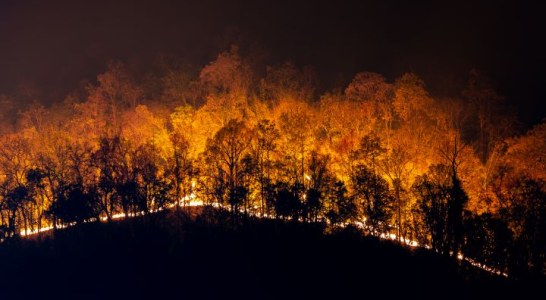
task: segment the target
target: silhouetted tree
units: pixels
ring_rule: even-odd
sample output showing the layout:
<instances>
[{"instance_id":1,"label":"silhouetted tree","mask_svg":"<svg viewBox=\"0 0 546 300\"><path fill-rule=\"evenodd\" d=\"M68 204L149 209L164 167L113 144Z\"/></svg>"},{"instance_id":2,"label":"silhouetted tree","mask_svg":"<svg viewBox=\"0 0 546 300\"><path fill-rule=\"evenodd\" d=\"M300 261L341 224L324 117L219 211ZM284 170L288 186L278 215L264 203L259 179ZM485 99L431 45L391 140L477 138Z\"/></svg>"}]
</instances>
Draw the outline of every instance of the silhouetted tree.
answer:
<instances>
[{"instance_id":1,"label":"silhouetted tree","mask_svg":"<svg viewBox=\"0 0 546 300\"><path fill-rule=\"evenodd\" d=\"M119 170L121 163L125 158L122 149L122 142L119 136L115 136L111 138L105 137L101 139L99 149L93 153L93 162L99 172L97 187L100 198L100 204L102 212L104 212L108 220L112 221L112 216L120 204L118 195L116 193L116 186L120 183L122 178Z\"/></svg>"},{"instance_id":2,"label":"silhouetted tree","mask_svg":"<svg viewBox=\"0 0 546 300\"><path fill-rule=\"evenodd\" d=\"M322 193L318 190L314 188L310 188L306 191L305 198L305 205L306 215L308 214L311 221L316 222L317 222L319 214L321 211L323 207L323 197Z\"/></svg>"},{"instance_id":3,"label":"silhouetted tree","mask_svg":"<svg viewBox=\"0 0 546 300\"><path fill-rule=\"evenodd\" d=\"M348 191L343 181L338 181L333 186L327 200L330 209L326 212L326 216L332 225L343 224L355 221L357 217L358 211L356 203L354 202L354 198L348 195Z\"/></svg>"},{"instance_id":4,"label":"silhouetted tree","mask_svg":"<svg viewBox=\"0 0 546 300\"><path fill-rule=\"evenodd\" d=\"M255 128L256 142L255 154L258 161L258 178L260 185L261 213L263 215L265 211L266 193L266 184L270 181L272 164L273 164L271 156L273 151L276 151L277 143L280 134L274 122L266 119L259 121Z\"/></svg>"},{"instance_id":5,"label":"silhouetted tree","mask_svg":"<svg viewBox=\"0 0 546 300\"><path fill-rule=\"evenodd\" d=\"M24 208L25 202L29 200L29 192L27 188L23 186L15 186L15 187L7 189L4 196L3 209L6 209L8 213L8 229L7 227L8 236L14 236L19 234L18 230L17 217L18 213L24 214ZM27 224L22 224L25 229ZM24 223L26 223L26 217L24 217Z\"/></svg>"},{"instance_id":6,"label":"silhouetted tree","mask_svg":"<svg viewBox=\"0 0 546 300\"><path fill-rule=\"evenodd\" d=\"M513 242L513 235L508 226L507 222L503 220L498 216L494 216L488 213L480 215L476 215L467 211L465 219L465 237L462 251L466 257L470 257L477 262L502 272L507 272L509 258L511 254L510 252Z\"/></svg>"},{"instance_id":7,"label":"silhouetted tree","mask_svg":"<svg viewBox=\"0 0 546 300\"><path fill-rule=\"evenodd\" d=\"M351 176L351 182L354 196L360 203L365 217L369 232L375 234L386 233L389 229L389 222L391 217L392 211L393 198L389 191L388 184L384 179L374 173L371 169L364 165L361 164L356 166Z\"/></svg>"},{"instance_id":8,"label":"silhouetted tree","mask_svg":"<svg viewBox=\"0 0 546 300\"><path fill-rule=\"evenodd\" d=\"M300 195L302 187L298 185L290 185L284 182L278 182L276 186L275 204L275 208L277 216L284 218L292 218L292 220L297 221L298 219L302 203L301 202Z\"/></svg>"},{"instance_id":9,"label":"silhouetted tree","mask_svg":"<svg viewBox=\"0 0 546 300\"><path fill-rule=\"evenodd\" d=\"M508 209L507 214L508 219L514 232L515 242L515 248L511 256L511 273L518 277L529 272L536 276L544 273L546 257L546 185L543 181L535 180L522 176L517 178L510 184L511 190L511 205Z\"/></svg>"},{"instance_id":10,"label":"silhouetted tree","mask_svg":"<svg viewBox=\"0 0 546 300\"><path fill-rule=\"evenodd\" d=\"M303 216L306 221L310 216L315 222L323 206L324 199L333 187L335 183L334 177L329 170L330 157L327 155L322 155L314 151L312 151L309 156L307 164L307 172L305 179L306 186L307 188L305 200L303 204Z\"/></svg>"},{"instance_id":11,"label":"silhouetted tree","mask_svg":"<svg viewBox=\"0 0 546 300\"><path fill-rule=\"evenodd\" d=\"M405 232L406 234L404 223L405 212L402 194L405 192L404 185L405 179L407 178L408 174L406 167L410 159L408 153L400 147L396 147L391 150L381 162L380 164L382 171L390 181L393 189L393 196L396 201L396 219L397 237L400 242L402 238L405 238Z\"/></svg>"},{"instance_id":12,"label":"silhouetted tree","mask_svg":"<svg viewBox=\"0 0 546 300\"><path fill-rule=\"evenodd\" d=\"M214 138L208 141L207 146L207 163L211 164L215 173L212 178L215 192L220 203L229 200L232 207L232 211L235 212L234 202L228 199L232 199L230 195L237 195L236 190L243 185L243 178L242 173L244 170L242 162L245 154L248 150L252 137L250 131L242 121L230 120L226 126L222 128L215 134Z\"/></svg>"},{"instance_id":13,"label":"silhouetted tree","mask_svg":"<svg viewBox=\"0 0 546 300\"><path fill-rule=\"evenodd\" d=\"M167 175L171 177L174 188L174 194L178 209L180 204L185 204L185 202L181 203L185 198L191 196L192 190L192 180L194 176L194 164L189 152L189 142L180 132L171 132L170 137L173 148L172 156L169 162L169 169Z\"/></svg>"},{"instance_id":14,"label":"silhouetted tree","mask_svg":"<svg viewBox=\"0 0 546 300\"><path fill-rule=\"evenodd\" d=\"M453 256L457 256L462 245L464 232L463 215L465 205L468 200L468 197L461 185L460 179L456 175L452 175L452 183L448 190L449 199L447 209L448 214L447 217L447 238L450 244L449 248Z\"/></svg>"},{"instance_id":15,"label":"silhouetted tree","mask_svg":"<svg viewBox=\"0 0 546 300\"><path fill-rule=\"evenodd\" d=\"M115 190L120 199L121 204L124 214L127 216L131 214L135 214L141 211L144 211L145 207L142 206L143 200L143 196L140 191L138 183L135 178L133 178L116 185Z\"/></svg>"},{"instance_id":16,"label":"silhouetted tree","mask_svg":"<svg viewBox=\"0 0 546 300\"><path fill-rule=\"evenodd\" d=\"M135 161L137 176L137 180L139 187L139 194L142 196L135 198L143 201L137 205L146 213L155 212L164 208L172 199L172 195L171 194L173 186L167 179L159 174L160 170L160 166L158 165L161 160L158 155L157 148L153 145L147 144L138 148L135 154Z\"/></svg>"},{"instance_id":17,"label":"silhouetted tree","mask_svg":"<svg viewBox=\"0 0 546 300\"><path fill-rule=\"evenodd\" d=\"M98 198L98 196L95 190L85 191L81 185L75 184L74 185L66 186L64 191L62 192L49 209L48 214L53 215L58 219L65 223L81 223L88 220L96 219L99 217L100 209Z\"/></svg>"},{"instance_id":18,"label":"silhouetted tree","mask_svg":"<svg viewBox=\"0 0 546 300\"><path fill-rule=\"evenodd\" d=\"M462 186L458 171L459 166L461 163L461 155L466 146L463 142L462 144L456 136L451 143L446 143L440 150L441 155L449 165L448 166L450 182L448 186L444 187L446 189L448 199L447 204L446 235L447 243L445 246L444 254L451 253L453 257L457 257L462 243L464 223L463 222L463 212L468 201L468 197Z\"/></svg>"},{"instance_id":19,"label":"silhouetted tree","mask_svg":"<svg viewBox=\"0 0 546 300\"><path fill-rule=\"evenodd\" d=\"M430 240L421 240L421 243L430 244L432 248L438 252L442 253L446 249L447 213L447 203L448 199L446 187L444 171L442 166L431 166L429 173L417 178L412 188L418 198L419 210L422 216Z\"/></svg>"},{"instance_id":20,"label":"silhouetted tree","mask_svg":"<svg viewBox=\"0 0 546 300\"><path fill-rule=\"evenodd\" d=\"M464 190L462 189L460 181L453 171L452 167L448 167L444 165L434 165L429 169L429 173L418 178L412 187L419 200L420 209L423 215L424 222L430 235L430 240L432 248L438 252L447 255L457 256L461 248L464 232L464 224L463 219L464 207L468 198Z\"/></svg>"}]
</instances>

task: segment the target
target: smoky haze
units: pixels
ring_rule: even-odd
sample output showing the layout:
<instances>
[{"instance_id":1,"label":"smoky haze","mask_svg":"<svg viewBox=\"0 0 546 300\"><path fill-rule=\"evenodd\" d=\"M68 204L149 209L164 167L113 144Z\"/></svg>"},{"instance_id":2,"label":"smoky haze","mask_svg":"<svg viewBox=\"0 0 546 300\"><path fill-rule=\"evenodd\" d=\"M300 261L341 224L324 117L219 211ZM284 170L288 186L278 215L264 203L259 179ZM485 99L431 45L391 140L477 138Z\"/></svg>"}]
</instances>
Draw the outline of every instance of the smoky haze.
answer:
<instances>
[{"instance_id":1,"label":"smoky haze","mask_svg":"<svg viewBox=\"0 0 546 300\"><path fill-rule=\"evenodd\" d=\"M299 65L312 65L319 75L321 91L345 86L358 71L371 71L381 73L391 80L405 72L415 72L425 80L429 89L438 96L452 96L457 94L465 84L469 70L475 68L489 76L503 95L517 108L521 120L528 125L538 122L546 115L540 108L545 98L544 47L541 42L546 27L543 8L531 3L488 1L450 1L439 3L432 1L398 3L391 1L248 1L241 0L231 1L84 1L80 0L24 1L5 0L0 3L0 94L12 95L14 99L32 97L45 104L61 100L83 80L92 80L105 69L108 61L117 59L145 70L159 54L176 55L187 64L197 69L209 62L220 52L235 44L261 58L266 65L290 60Z\"/></svg>"}]
</instances>

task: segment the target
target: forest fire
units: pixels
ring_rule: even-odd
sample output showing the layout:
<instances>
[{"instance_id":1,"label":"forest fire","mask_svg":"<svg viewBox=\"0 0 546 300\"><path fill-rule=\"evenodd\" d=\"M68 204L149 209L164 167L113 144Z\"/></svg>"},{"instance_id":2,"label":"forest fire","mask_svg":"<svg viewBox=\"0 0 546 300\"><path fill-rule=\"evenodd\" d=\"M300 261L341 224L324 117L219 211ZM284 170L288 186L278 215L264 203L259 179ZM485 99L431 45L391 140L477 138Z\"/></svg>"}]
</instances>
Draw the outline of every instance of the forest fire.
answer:
<instances>
[{"instance_id":1,"label":"forest fire","mask_svg":"<svg viewBox=\"0 0 546 300\"><path fill-rule=\"evenodd\" d=\"M20 235L26 237L35 235L54 230L61 230L78 224L76 223L69 223L53 226L43 227L39 229L34 229L30 230L26 229L21 229ZM472 259L464 257L460 252L457 256L457 260L463 260L469 263L473 266L498 275L508 277L508 274L499 271L481 263L479 263ZM183 197L178 203L178 208L193 207L201 207L206 206L204 202L195 198L194 194ZM144 211L138 213L127 215L123 213L114 214L112 217L113 220L126 219L146 215ZM399 240L405 245L411 247L422 247L430 249L430 245L421 245L416 241L405 238ZM398 239L397 235L393 233L388 234L382 233L378 237L382 239L397 241ZM353 224L362 229L369 230L370 228L365 225L365 217L363 222L355 221ZM274 216L269 215L253 214L254 217L263 218L274 218ZM167 205L168 210L176 207L176 205ZM101 217L100 221L104 222L108 221L106 217ZM226 206L214 205L217 207L221 207L224 209L230 209ZM349 224L335 224L340 228ZM84 222L96 222L100 220L90 220ZM149 213L156 213L162 210L160 209ZM241 214L245 212L241 209L239 209Z\"/></svg>"},{"instance_id":2,"label":"forest fire","mask_svg":"<svg viewBox=\"0 0 546 300\"><path fill-rule=\"evenodd\" d=\"M184 205L218 204L243 213L312 222L324 220L333 225L351 223L366 217L364 230L371 234L401 241L413 246L429 245L439 253L459 253L507 273L508 262L501 252L510 251L510 240L536 244L534 239L526 240L540 225L544 208L544 166L527 159L531 154L540 159L546 152L536 150L546 131L543 124L518 138L513 138L510 111L491 110L501 98L474 73L465 92L469 100L439 100L430 96L419 78L413 74L404 74L392 84L376 73L359 73L343 92L325 94L317 101L312 101L313 87L302 71L290 64L282 64L268 69L267 76L259 81L252 79L249 66L234 47L203 68L198 77L188 85L176 86L166 77L156 79L165 84L162 102L146 100L144 91L121 64L113 64L87 91L87 95L54 109L34 105L24 112L16 130L4 134L0 157L2 172L2 221L5 238L18 232L24 235L50 230L54 221L60 228L99 218L103 221L151 213L177 205L172 199L181 199ZM528 252L530 262L542 252ZM544 262L530 264L534 268L542 268ZM523 209L525 214L514 214Z\"/></svg>"},{"instance_id":3,"label":"forest fire","mask_svg":"<svg viewBox=\"0 0 546 300\"><path fill-rule=\"evenodd\" d=\"M449 10L432 5L348 4L267 4L239 2L230 4L172 3L154 4L146 0L106 3L94 4L77 1L48 8L13 3L0 5L0 34L5 42L0 52L0 253L16 253L26 241L40 258L66 253L70 239L81 239L76 230L90 234L100 245L127 260L125 267L151 252L169 269L193 264L183 254L211 257L225 247L238 265L218 260L223 269L257 271L256 262L304 270L310 283L323 267L315 264L335 249L345 265L358 266L377 263L350 258L359 248L384 258L383 253L395 253L391 264L414 270L419 263L440 264L455 287L479 279L540 282L546 279L546 120L539 106L544 97L543 68L537 61L545 51L530 46L539 35L531 18L507 18L511 13L527 15L528 8L461 4ZM288 254L278 261L276 255L297 242L310 264ZM337 275L347 272L333 261L324 262L341 288L349 285ZM264 273L261 282L249 275L252 287L281 275ZM182 214L205 211L197 221ZM311 247L304 244L301 233L308 235ZM101 237L103 227L115 232ZM279 28L265 28L261 23L274 24ZM7 271L3 278L18 280ZM272 241L286 242L277 249ZM53 247L58 236L60 247Z\"/></svg>"}]
</instances>

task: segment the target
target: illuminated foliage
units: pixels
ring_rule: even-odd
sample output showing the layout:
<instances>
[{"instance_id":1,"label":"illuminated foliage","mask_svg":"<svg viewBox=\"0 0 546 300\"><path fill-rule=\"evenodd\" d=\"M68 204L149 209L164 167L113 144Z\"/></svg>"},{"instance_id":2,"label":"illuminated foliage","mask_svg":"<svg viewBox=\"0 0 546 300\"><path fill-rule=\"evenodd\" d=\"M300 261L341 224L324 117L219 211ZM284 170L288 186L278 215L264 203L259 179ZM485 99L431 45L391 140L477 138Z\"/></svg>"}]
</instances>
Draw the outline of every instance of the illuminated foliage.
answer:
<instances>
[{"instance_id":1,"label":"illuminated foliage","mask_svg":"<svg viewBox=\"0 0 546 300\"><path fill-rule=\"evenodd\" d=\"M516 139L510 140L507 155L507 163L518 171L523 173L532 178L546 180L546 123L539 124L527 133L527 134Z\"/></svg>"},{"instance_id":2,"label":"illuminated foliage","mask_svg":"<svg viewBox=\"0 0 546 300\"><path fill-rule=\"evenodd\" d=\"M479 262L516 275L544 271L544 202L546 171L546 127L543 123L521 136L513 136L513 121L502 107L502 99L483 78L474 73L461 99L436 99L417 75L408 72L391 82L378 73L359 72L348 85L317 96L316 78L311 69L285 63L256 71L234 46L230 51L222 52L195 76L180 66L165 67L149 81L133 76L121 63L113 63L87 89L72 93L64 103L49 108L34 104L21 113L17 122L9 121L13 99L1 96L0 103L4 108L0 140L0 229L4 238L45 228L96 220L111 220L120 216L147 215L169 207L200 204L229 207L234 218L243 213L294 221L326 223L332 229L352 223L372 235L395 238L402 243L418 242L446 255L464 254Z\"/></svg>"}]
</instances>

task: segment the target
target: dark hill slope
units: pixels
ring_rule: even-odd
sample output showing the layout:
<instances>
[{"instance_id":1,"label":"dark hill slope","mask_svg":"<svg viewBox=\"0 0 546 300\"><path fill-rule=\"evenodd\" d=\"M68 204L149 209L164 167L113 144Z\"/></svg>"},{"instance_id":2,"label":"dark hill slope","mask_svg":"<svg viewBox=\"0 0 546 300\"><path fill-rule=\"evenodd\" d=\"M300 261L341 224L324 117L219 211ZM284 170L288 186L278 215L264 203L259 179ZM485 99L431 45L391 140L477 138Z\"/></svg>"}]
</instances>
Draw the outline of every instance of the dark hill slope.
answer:
<instances>
[{"instance_id":1,"label":"dark hill slope","mask_svg":"<svg viewBox=\"0 0 546 300\"><path fill-rule=\"evenodd\" d=\"M362 236L355 230L348 229L334 234L324 235L322 226L287 223L269 220L231 220L227 214L215 210L192 217L171 213L110 223L97 223L85 224L44 236L21 240L13 240L0 246L0 299L24 299L36 296L40 299L327 299L365 299L374 296L442 299L449 298L463 299L502 296L514 287L514 282L469 267L461 266L426 250L410 250L390 242Z\"/></svg>"}]
</instances>

